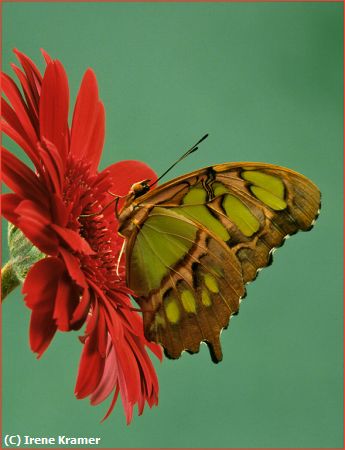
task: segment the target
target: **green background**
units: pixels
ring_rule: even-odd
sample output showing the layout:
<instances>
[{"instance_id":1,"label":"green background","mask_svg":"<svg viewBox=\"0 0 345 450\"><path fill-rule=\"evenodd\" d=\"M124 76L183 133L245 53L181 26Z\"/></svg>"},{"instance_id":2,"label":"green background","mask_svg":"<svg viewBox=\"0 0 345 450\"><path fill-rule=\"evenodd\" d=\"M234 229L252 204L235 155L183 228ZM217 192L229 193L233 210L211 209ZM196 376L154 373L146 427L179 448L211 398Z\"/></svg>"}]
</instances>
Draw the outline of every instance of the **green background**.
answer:
<instances>
[{"instance_id":1,"label":"green background","mask_svg":"<svg viewBox=\"0 0 345 450\"><path fill-rule=\"evenodd\" d=\"M112 416L103 424L99 423L108 406L91 407L88 402L74 400L73 391L81 346L75 334L60 334L39 362L28 348L29 311L24 307L19 289L6 299L3 310L3 434L100 436L102 447L342 447L342 136L342 5L338 3L184 3L98 3L4 3L3 8L3 70L10 72L11 49L17 47L42 65L39 50L41 46L66 66L73 100L83 73L90 65L96 72L107 114L106 142L101 167L122 159L138 159L148 162L159 174L206 131L211 134L199 151L181 164L171 173L172 177L206 165L230 161L262 161L282 165L301 172L317 183L323 193L323 208L313 231L296 235L276 254L273 266L263 271L255 282L248 286L248 296L242 304L240 314L222 335L224 361L218 365L212 364L205 346L196 357L185 354L177 361L165 360L156 366L160 382L160 404L126 427L120 402ZM7 148L15 147L6 140Z\"/></svg>"}]
</instances>

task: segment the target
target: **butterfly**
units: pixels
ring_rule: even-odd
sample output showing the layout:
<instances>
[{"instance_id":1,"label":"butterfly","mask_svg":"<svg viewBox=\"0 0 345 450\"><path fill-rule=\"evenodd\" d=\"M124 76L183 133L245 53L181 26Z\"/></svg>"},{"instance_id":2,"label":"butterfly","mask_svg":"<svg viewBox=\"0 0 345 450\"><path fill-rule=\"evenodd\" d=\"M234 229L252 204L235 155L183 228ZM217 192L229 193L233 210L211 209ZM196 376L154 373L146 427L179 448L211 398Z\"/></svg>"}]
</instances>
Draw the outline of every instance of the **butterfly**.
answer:
<instances>
[{"instance_id":1,"label":"butterfly","mask_svg":"<svg viewBox=\"0 0 345 450\"><path fill-rule=\"evenodd\" d=\"M133 185L118 216L120 233L126 240L126 267L127 285L133 292L143 314L144 331L147 339L161 344L169 358L178 359L183 351L198 353L201 342L207 342L212 360L217 363L222 359L220 336L222 329L228 327L231 316L238 313L241 299L245 296L245 285L256 278L258 271L272 262L272 250L282 245L286 238L300 230L309 231L318 215L320 204L320 192L312 182L302 175L286 168L262 163L243 162L219 164L201 169L174 179L150 191L149 179Z\"/></svg>"}]
</instances>

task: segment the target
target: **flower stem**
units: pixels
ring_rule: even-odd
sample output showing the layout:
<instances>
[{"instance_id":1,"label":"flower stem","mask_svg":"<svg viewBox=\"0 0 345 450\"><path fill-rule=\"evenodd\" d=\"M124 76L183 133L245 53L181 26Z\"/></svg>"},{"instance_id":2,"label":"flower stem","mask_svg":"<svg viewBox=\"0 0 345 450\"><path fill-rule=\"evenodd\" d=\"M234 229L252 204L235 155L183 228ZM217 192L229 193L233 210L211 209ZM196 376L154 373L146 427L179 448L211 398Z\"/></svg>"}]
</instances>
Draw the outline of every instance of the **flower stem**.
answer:
<instances>
[{"instance_id":1,"label":"flower stem","mask_svg":"<svg viewBox=\"0 0 345 450\"><path fill-rule=\"evenodd\" d=\"M14 270L11 261L8 261L1 270L1 301L3 301L9 293L17 287L20 283Z\"/></svg>"}]
</instances>

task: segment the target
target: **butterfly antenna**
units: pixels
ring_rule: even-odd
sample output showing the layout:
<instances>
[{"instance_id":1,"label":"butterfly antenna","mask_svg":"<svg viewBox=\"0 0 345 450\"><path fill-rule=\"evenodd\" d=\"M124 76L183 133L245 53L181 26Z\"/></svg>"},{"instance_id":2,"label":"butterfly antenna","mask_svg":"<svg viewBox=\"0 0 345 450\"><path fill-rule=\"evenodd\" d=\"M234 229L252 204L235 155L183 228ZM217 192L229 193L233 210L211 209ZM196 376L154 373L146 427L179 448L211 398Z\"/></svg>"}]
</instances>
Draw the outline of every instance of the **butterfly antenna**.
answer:
<instances>
[{"instance_id":1,"label":"butterfly antenna","mask_svg":"<svg viewBox=\"0 0 345 450\"><path fill-rule=\"evenodd\" d=\"M189 149L174 163L161 175L154 182L150 184L150 188L157 183L174 167L180 162L192 153L196 151L198 149L198 145L207 138L209 134L207 133L197 142Z\"/></svg>"}]
</instances>

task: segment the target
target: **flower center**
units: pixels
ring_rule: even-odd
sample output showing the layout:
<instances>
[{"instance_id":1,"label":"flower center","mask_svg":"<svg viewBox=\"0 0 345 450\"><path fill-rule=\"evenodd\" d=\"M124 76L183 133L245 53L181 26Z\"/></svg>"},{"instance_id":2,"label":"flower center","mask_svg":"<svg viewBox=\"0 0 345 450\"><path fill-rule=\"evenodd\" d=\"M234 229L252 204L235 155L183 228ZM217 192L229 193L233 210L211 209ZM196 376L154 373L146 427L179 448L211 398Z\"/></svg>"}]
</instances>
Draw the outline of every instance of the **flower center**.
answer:
<instances>
[{"instance_id":1,"label":"flower center","mask_svg":"<svg viewBox=\"0 0 345 450\"><path fill-rule=\"evenodd\" d=\"M90 167L83 162L76 162L72 160L68 166L65 187L63 196L65 204L69 210L69 222L68 227L74 229L84 238L95 253L91 255L79 254L81 268L88 278L104 290L111 289L119 283L120 279L117 273L118 257L123 241L116 231L117 224L115 216L111 210L103 211L107 203L107 192L112 184L110 176L106 177L95 174L90 175Z\"/></svg>"}]
</instances>

